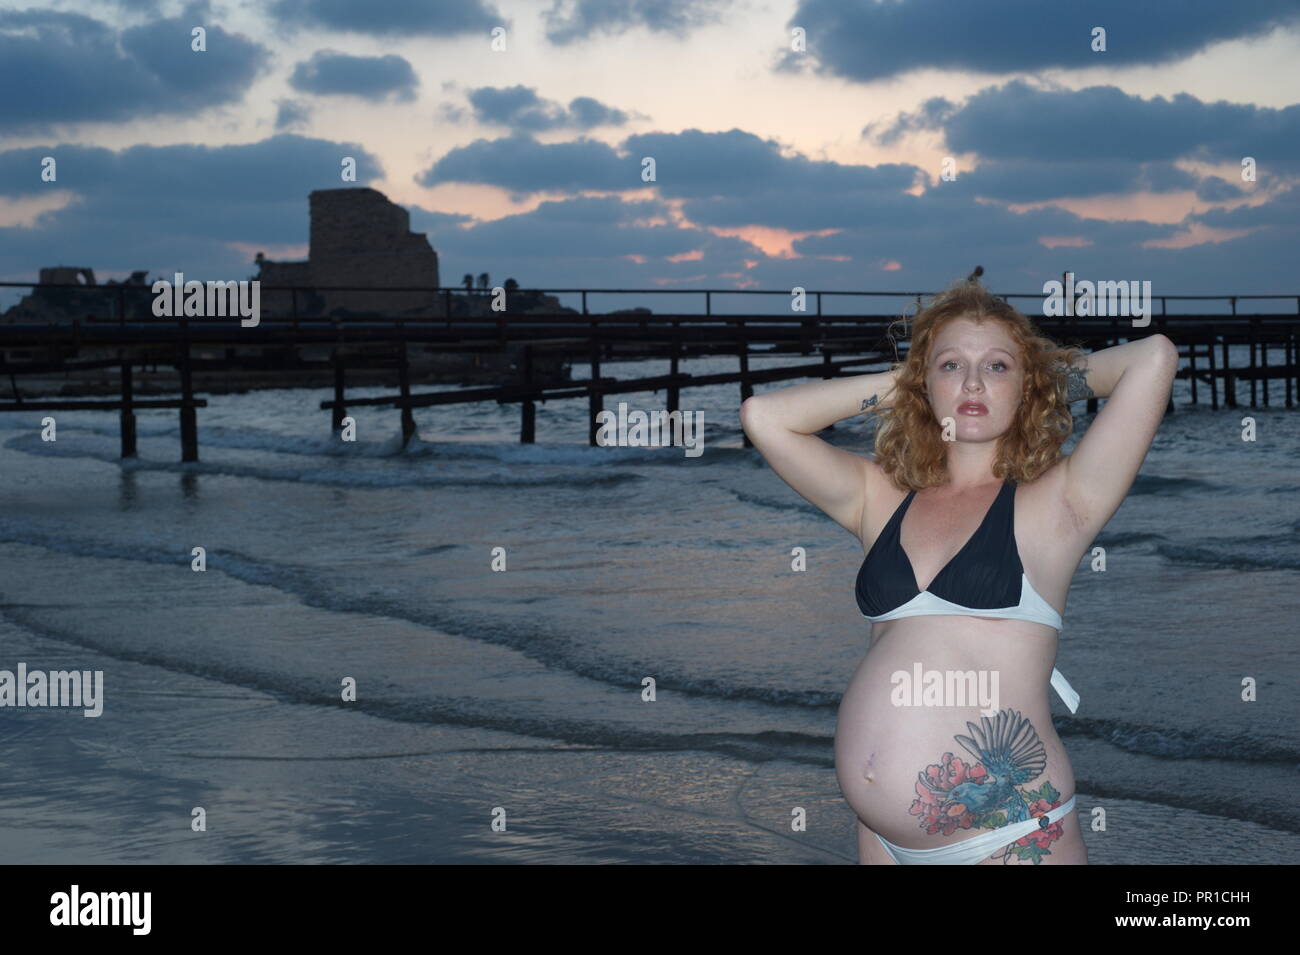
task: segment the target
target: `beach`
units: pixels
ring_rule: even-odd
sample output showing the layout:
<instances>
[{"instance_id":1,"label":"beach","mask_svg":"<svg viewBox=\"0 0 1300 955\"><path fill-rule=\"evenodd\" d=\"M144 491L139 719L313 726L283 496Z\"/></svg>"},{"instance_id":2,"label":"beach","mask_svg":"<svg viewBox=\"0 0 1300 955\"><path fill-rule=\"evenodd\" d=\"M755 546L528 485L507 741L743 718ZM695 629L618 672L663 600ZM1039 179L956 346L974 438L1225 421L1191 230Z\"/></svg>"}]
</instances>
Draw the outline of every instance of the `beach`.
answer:
<instances>
[{"instance_id":1,"label":"beach","mask_svg":"<svg viewBox=\"0 0 1300 955\"><path fill-rule=\"evenodd\" d=\"M396 410L359 407L354 445L332 436L323 387L220 395L199 411L199 462L181 465L176 412L138 411L139 459L120 462L116 414L60 411L56 442L42 441L39 412L1 417L0 667L104 671L103 715L88 719L79 709L0 707L0 861L15 863L856 863L854 820L836 785L832 751L836 706L869 636L851 590L862 553L856 540L797 496L742 441L734 385L684 390L682 410L703 412L704 454L691 458L680 448L588 447L585 399L539 404L536 445L518 445L518 406L489 403L417 411L418 438L402 450ZM1294 650L1300 565L1300 427L1275 384L1272 410L1190 408L1184 380L1128 498L1096 540L1108 553L1104 573L1081 561L1071 590L1056 664L1082 697L1073 715L1053 696L1054 721L1075 768L1081 822L1091 864L1271 864L1300 862L1291 792L1300 768L1300 668ZM858 417L826 433L837 446L866 454L873 425ZM623 377L656 373L666 362L602 363L602 373ZM698 375L734 369L734 358L686 362ZM662 408L663 393L623 397L635 409ZM1260 439L1243 443L1240 420L1254 417ZM807 571L790 570L793 547L807 549ZM206 570L192 570L195 546L205 548ZM1245 678L1256 682L1256 701L1241 700ZM1096 807L1105 810L1106 830L1091 830ZM358 387L355 398L391 391Z\"/></svg>"}]
</instances>

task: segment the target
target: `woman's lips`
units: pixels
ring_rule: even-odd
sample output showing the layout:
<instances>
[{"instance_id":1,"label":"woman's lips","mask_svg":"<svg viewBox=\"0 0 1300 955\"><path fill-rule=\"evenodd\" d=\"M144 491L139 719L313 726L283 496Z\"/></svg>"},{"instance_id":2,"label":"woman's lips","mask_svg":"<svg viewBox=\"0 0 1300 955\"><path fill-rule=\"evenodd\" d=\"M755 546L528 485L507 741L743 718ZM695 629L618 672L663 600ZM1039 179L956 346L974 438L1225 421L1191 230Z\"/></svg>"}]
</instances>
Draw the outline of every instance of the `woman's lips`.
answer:
<instances>
[{"instance_id":1,"label":"woman's lips","mask_svg":"<svg viewBox=\"0 0 1300 955\"><path fill-rule=\"evenodd\" d=\"M974 415L984 415L988 413L987 409L983 404L976 402L967 402L960 405L957 410L959 414Z\"/></svg>"}]
</instances>

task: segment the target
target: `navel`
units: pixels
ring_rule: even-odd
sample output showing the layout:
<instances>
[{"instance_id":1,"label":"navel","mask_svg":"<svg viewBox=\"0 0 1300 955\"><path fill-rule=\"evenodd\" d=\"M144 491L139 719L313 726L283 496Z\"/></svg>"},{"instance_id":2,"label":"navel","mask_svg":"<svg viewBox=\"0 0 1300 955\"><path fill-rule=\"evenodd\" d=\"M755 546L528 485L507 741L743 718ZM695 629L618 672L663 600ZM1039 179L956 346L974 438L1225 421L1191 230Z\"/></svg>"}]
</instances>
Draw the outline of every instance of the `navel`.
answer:
<instances>
[{"instance_id":1,"label":"navel","mask_svg":"<svg viewBox=\"0 0 1300 955\"><path fill-rule=\"evenodd\" d=\"M868 783L872 783L875 781L874 766L874 759L875 753L873 752L868 758L863 769L863 778Z\"/></svg>"}]
</instances>

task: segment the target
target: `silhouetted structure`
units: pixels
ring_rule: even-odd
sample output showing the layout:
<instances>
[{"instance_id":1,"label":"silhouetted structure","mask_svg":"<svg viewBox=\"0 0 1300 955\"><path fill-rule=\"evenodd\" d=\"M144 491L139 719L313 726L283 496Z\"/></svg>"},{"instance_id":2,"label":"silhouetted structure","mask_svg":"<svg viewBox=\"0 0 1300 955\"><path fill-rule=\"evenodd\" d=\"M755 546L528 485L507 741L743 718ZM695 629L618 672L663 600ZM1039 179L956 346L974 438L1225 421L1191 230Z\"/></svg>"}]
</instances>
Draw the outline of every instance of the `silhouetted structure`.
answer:
<instances>
[{"instance_id":1,"label":"silhouetted structure","mask_svg":"<svg viewBox=\"0 0 1300 955\"><path fill-rule=\"evenodd\" d=\"M103 315L119 305L113 297L104 293L106 288L124 286L137 290L147 287L147 270L137 270L121 283L111 279L102 285L97 284L93 269L81 267L56 266L39 269L39 284L0 317L2 322L49 322L64 324L93 315ZM128 319L143 319L150 315L150 298L138 292L124 298ZM77 285L83 288L62 288L46 286Z\"/></svg>"},{"instance_id":2,"label":"silhouetted structure","mask_svg":"<svg viewBox=\"0 0 1300 955\"><path fill-rule=\"evenodd\" d=\"M327 286L375 287L375 292L362 291L298 293L295 309L300 317L377 315L438 317L444 315L444 301L434 290L440 285L438 257L424 233L411 232L409 212L372 188L342 188L312 191L309 196L310 231L308 260L299 262L276 262L257 254L258 278L263 284L261 307L268 316L287 316L294 313L295 303L292 293L268 291L269 286L323 287ZM392 287L429 289L411 292L381 291Z\"/></svg>"}]
</instances>

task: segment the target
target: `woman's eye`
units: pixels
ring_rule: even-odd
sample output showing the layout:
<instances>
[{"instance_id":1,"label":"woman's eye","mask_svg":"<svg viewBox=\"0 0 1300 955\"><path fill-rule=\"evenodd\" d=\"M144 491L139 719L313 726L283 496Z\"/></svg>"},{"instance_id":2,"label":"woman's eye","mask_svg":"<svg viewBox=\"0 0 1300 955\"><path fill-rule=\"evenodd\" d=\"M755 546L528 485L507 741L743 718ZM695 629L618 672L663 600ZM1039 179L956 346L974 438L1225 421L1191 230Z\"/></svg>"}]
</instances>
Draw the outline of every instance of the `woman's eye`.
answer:
<instances>
[{"instance_id":1,"label":"woman's eye","mask_svg":"<svg viewBox=\"0 0 1300 955\"><path fill-rule=\"evenodd\" d=\"M989 364L992 366L997 366L999 370L1005 370L1006 368L1005 364L999 361L996 361Z\"/></svg>"},{"instance_id":2,"label":"woman's eye","mask_svg":"<svg viewBox=\"0 0 1300 955\"><path fill-rule=\"evenodd\" d=\"M946 370L948 366L957 364L955 360L946 360L941 367Z\"/></svg>"}]
</instances>

